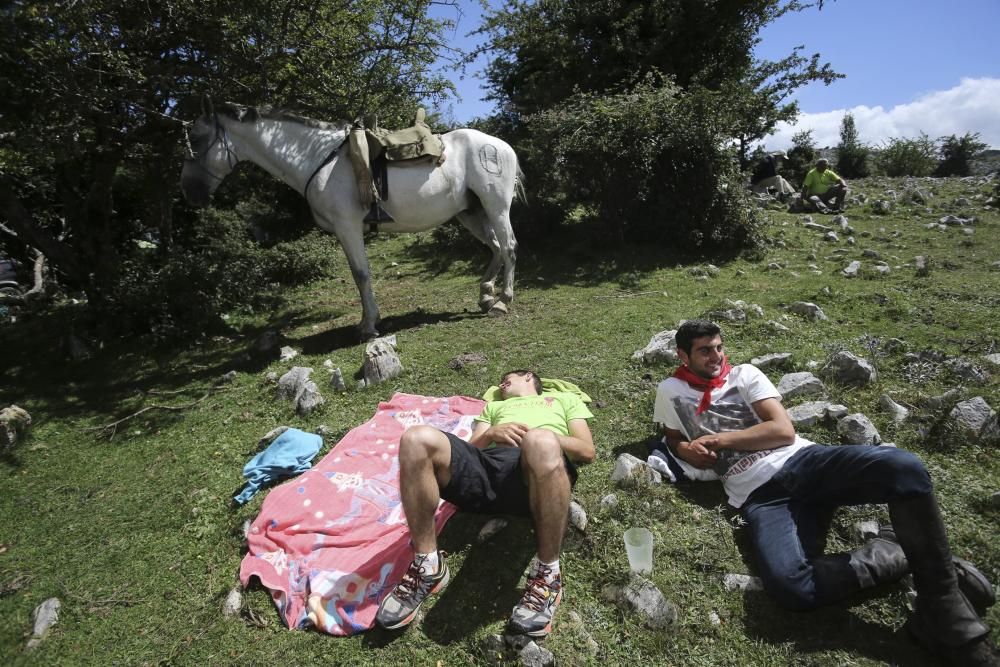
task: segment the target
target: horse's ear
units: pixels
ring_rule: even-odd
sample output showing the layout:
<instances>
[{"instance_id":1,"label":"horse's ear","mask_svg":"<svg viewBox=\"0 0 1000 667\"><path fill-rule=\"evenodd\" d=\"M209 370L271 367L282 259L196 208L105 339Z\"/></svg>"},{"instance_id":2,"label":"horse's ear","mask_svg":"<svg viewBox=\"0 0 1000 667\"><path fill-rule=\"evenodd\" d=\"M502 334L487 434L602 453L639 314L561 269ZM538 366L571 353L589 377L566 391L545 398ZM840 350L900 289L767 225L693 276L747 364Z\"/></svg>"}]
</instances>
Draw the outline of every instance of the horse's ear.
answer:
<instances>
[{"instance_id":1,"label":"horse's ear","mask_svg":"<svg viewBox=\"0 0 1000 667\"><path fill-rule=\"evenodd\" d=\"M202 111L203 115L209 117L214 115L214 107L210 97L207 93L202 98L201 103Z\"/></svg>"}]
</instances>

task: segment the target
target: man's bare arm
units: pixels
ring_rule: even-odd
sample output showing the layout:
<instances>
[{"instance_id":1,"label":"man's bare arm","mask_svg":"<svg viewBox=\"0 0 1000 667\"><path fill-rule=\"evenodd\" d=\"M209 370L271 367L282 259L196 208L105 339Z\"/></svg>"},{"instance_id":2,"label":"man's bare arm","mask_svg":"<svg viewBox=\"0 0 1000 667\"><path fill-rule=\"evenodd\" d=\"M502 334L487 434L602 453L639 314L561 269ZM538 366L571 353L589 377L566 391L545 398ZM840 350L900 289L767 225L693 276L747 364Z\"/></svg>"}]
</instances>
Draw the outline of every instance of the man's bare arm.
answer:
<instances>
[{"instance_id":1,"label":"man's bare arm","mask_svg":"<svg viewBox=\"0 0 1000 667\"><path fill-rule=\"evenodd\" d=\"M522 439L530 428L522 423L511 422L495 425L491 425L484 422L477 422L469 441L473 446L482 449L494 443L500 446L519 446Z\"/></svg>"},{"instance_id":2,"label":"man's bare arm","mask_svg":"<svg viewBox=\"0 0 1000 667\"><path fill-rule=\"evenodd\" d=\"M561 448L571 461L582 463L590 463L595 459L596 453L591 432L586 419L572 419L568 423L569 436L557 435L558 440Z\"/></svg>"},{"instance_id":3,"label":"man's bare arm","mask_svg":"<svg viewBox=\"0 0 1000 667\"><path fill-rule=\"evenodd\" d=\"M704 446L707 450L730 449L745 451L751 451L778 448L793 444L795 440L795 428L779 400L775 398L767 398L753 403L752 407L762 421L746 429L735 431L729 431L700 437L690 443Z\"/></svg>"},{"instance_id":4,"label":"man's bare arm","mask_svg":"<svg viewBox=\"0 0 1000 667\"><path fill-rule=\"evenodd\" d=\"M678 430L662 427L662 431L665 435L668 447L677 456L694 467L701 469L710 469L717 460L717 455L702 444L687 441L683 433Z\"/></svg>"}]
</instances>

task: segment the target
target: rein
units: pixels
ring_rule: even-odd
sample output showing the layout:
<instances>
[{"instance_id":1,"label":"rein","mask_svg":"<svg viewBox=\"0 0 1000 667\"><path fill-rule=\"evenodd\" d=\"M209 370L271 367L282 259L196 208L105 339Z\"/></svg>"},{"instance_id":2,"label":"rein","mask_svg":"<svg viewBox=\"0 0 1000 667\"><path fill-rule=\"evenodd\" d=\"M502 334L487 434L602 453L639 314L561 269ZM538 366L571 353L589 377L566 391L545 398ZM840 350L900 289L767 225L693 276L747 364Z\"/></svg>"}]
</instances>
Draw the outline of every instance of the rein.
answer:
<instances>
[{"instance_id":1,"label":"rein","mask_svg":"<svg viewBox=\"0 0 1000 667\"><path fill-rule=\"evenodd\" d=\"M350 135L349 131L345 137L316 168L312 173L306 183L303 189L303 196L308 203L308 191L311 184L319 172L321 170L331 162L338 154L340 150L347 141Z\"/></svg>"},{"instance_id":2,"label":"rein","mask_svg":"<svg viewBox=\"0 0 1000 667\"><path fill-rule=\"evenodd\" d=\"M228 138L228 133L224 126L219 122L218 114L214 112L213 117L215 128L215 135L205 152L207 153L216 143L221 143L226 152L226 160L231 172L240 159L231 148L231 144ZM191 158L206 175L215 180L220 182L224 180L225 176L220 177L212 173L204 164L202 160L196 156L190 143L190 139L186 127L185 129L185 137Z\"/></svg>"}]
</instances>

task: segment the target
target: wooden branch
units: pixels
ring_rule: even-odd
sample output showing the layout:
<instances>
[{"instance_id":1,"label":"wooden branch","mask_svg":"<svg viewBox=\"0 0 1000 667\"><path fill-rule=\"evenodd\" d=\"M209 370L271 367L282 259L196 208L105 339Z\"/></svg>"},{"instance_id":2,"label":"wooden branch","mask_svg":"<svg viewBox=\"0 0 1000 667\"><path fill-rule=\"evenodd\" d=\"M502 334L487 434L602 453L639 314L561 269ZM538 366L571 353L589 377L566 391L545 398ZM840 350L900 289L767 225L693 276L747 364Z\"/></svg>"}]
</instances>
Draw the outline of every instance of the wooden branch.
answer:
<instances>
[{"instance_id":1,"label":"wooden branch","mask_svg":"<svg viewBox=\"0 0 1000 667\"><path fill-rule=\"evenodd\" d=\"M109 440L113 439L117 431L117 427L125 422L130 420L152 410L181 411L191 408L201 403L214 393L220 391L225 391L229 387L215 386L210 389L201 397L189 403L176 406L154 404L146 406L134 413L108 424L101 426L89 427L82 429L87 432L94 431L99 431L102 435L107 434Z\"/></svg>"}]
</instances>

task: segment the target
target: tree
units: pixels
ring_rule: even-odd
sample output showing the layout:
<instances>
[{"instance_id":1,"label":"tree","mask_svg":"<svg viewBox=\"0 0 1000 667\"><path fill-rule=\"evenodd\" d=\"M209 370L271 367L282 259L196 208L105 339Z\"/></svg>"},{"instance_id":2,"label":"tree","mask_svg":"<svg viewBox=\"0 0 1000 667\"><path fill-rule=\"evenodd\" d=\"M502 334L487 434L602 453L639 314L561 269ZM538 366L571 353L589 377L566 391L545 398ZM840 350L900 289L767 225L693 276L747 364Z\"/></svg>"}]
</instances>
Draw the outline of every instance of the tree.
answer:
<instances>
[{"instance_id":1,"label":"tree","mask_svg":"<svg viewBox=\"0 0 1000 667\"><path fill-rule=\"evenodd\" d=\"M169 255L178 215L176 188L185 141L181 120L194 115L189 102L202 92L246 104L287 106L325 117L353 116L375 108L385 119L411 117L415 99L440 97L451 85L428 69L439 53L449 49L443 37L444 23L425 18L430 0L363 0L295 2L288 0L223 0L211 3L159 0L137 3L90 0L72 1L5 2L0 37L0 63L6 75L0 81L0 213L18 238L0 235L0 245L28 244L42 251L69 285L85 290L91 307L102 311L114 301L125 259L133 253L135 240L156 239L164 255ZM185 210L179 221L188 225L194 219Z\"/></svg>"},{"instance_id":2,"label":"tree","mask_svg":"<svg viewBox=\"0 0 1000 667\"><path fill-rule=\"evenodd\" d=\"M584 118L615 118L623 127L601 128L609 135L628 140L629 129L636 126L638 135L652 141L648 119L625 113L629 94L637 96L636 110L643 107L652 81L677 98L682 109L695 108L709 98L717 105L703 110L715 117L710 132L674 133L671 145L678 150L680 141L689 140L699 145L710 135L720 142L703 162L714 166L724 144L737 140L736 157L745 164L750 143L767 135L778 121L794 118L798 107L786 101L792 91L811 81L830 82L839 76L817 56L805 57L797 48L786 58L776 62L755 61L752 51L762 27L789 12L802 10L812 4L781 0L752 0L745 2L706 0L653 0L641 3L628 0L517 0L490 15L480 32L488 39L481 51L493 55L487 70L488 95L500 105L499 119L522 158L535 194L568 210L590 195L574 189L572 183L549 177L549 155L565 148L562 134L589 134L589 129L573 124ZM711 201L711 192L729 186L723 171L706 169L708 179L690 183ZM633 160L631 176L634 183L646 181L655 159ZM613 200L612 186L594 181L590 187L609 190L610 197L595 193L596 198ZM655 209L648 207L632 213L655 217ZM602 103L617 113L596 114ZM659 164L669 172L679 165ZM679 159L681 150L669 153ZM558 129L550 124L567 123Z\"/></svg>"},{"instance_id":3,"label":"tree","mask_svg":"<svg viewBox=\"0 0 1000 667\"><path fill-rule=\"evenodd\" d=\"M939 138L941 162L934 173L938 176L968 176L971 172L971 161L990 146L982 141L979 133L968 132L961 137L954 135Z\"/></svg>"},{"instance_id":4,"label":"tree","mask_svg":"<svg viewBox=\"0 0 1000 667\"><path fill-rule=\"evenodd\" d=\"M803 181L805 176L812 167L816 159L816 150L815 141L812 135L812 130L803 130L794 134L792 138L792 148L787 151L788 158L785 163L786 178L793 186L798 187Z\"/></svg>"},{"instance_id":5,"label":"tree","mask_svg":"<svg viewBox=\"0 0 1000 667\"><path fill-rule=\"evenodd\" d=\"M937 148L932 140L922 132L917 139L892 138L879 150L875 157L876 165L883 174L893 177L904 176L927 176L931 174L937 165Z\"/></svg>"},{"instance_id":6,"label":"tree","mask_svg":"<svg viewBox=\"0 0 1000 667\"><path fill-rule=\"evenodd\" d=\"M846 113L842 120L840 132L840 142L837 147L837 163L836 170L839 175L848 178L858 178L868 176L870 172L868 161L870 149L860 142L853 114Z\"/></svg>"}]
</instances>

